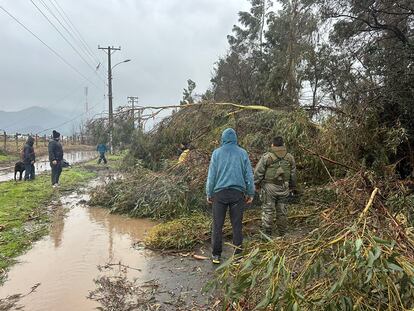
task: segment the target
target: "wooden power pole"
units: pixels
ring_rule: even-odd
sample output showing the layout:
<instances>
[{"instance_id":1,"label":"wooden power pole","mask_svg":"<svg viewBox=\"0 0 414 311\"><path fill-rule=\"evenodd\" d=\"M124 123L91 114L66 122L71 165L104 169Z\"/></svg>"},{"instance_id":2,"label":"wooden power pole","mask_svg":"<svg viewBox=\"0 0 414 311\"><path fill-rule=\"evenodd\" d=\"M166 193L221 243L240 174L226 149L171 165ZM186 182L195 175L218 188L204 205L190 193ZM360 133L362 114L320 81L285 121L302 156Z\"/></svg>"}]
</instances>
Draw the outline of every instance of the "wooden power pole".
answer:
<instances>
[{"instance_id":1,"label":"wooden power pole","mask_svg":"<svg viewBox=\"0 0 414 311\"><path fill-rule=\"evenodd\" d=\"M102 47L98 46L98 49L103 50L107 53L108 57L108 93L109 115L108 119L109 129L109 138L110 150L112 154L113 152L113 107L112 98L113 100L112 91L112 74L111 55L116 51L121 50L121 48L119 47L112 47L110 46L106 47Z\"/></svg>"},{"instance_id":2,"label":"wooden power pole","mask_svg":"<svg viewBox=\"0 0 414 311\"><path fill-rule=\"evenodd\" d=\"M134 130L135 128L135 103L139 104L138 103L138 97L136 96L129 96L127 97L128 101L128 104L130 104L132 109L132 126Z\"/></svg>"}]
</instances>

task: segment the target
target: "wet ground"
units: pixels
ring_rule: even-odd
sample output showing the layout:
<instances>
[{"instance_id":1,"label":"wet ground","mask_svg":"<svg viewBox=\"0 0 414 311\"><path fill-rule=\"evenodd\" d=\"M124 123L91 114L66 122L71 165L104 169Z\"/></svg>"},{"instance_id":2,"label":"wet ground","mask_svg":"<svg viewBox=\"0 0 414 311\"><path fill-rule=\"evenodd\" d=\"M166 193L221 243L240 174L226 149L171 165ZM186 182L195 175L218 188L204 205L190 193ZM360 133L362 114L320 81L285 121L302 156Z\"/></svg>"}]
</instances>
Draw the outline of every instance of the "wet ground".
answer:
<instances>
[{"instance_id":1,"label":"wet ground","mask_svg":"<svg viewBox=\"0 0 414 311\"><path fill-rule=\"evenodd\" d=\"M52 204L53 214L50 234L34 244L32 249L18 259L19 263L12 267L4 284L0 289L0 310L69 310L95 310L99 303L87 298L90 292L96 289L95 280L109 273L112 275L122 267L132 267L124 269L129 280L136 278L138 284L149 284L155 289L147 303L141 310L208 310L216 300L201 292L203 287L215 271L209 260L195 260L191 255L185 256L180 255L170 256L146 250L138 246L146 233L155 223L149 220L133 219L118 215L109 214L107 210L96 208L91 208L84 204L89 198L84 190L82 193L73 193ZM29 294L18 299L14 306L2 309L1 299L17 294ZM112 267L113 269L98 269L98 266Z\"/></svg>"},{"instance_id":2,"label":"wet ground","mask_svg":"<svg viewBox=\"0 0 414 311\"><path fill-rule=\"evenodd\" d=\"M90 160L94 158L98 158L96 151L74 151L72 152L68 152L64 154L64 158L71 164L74 164ZM38 158L35 164L35 168L36 174L40 174L46 171L50 171L50 165L49 161L48 156L43 156ZM0 167L0 182L6 181L14 179L14 166ZM16 177L19 178L19 173ZM24 172L23 175L24 178Z\"/></svg>"}]
</instances>

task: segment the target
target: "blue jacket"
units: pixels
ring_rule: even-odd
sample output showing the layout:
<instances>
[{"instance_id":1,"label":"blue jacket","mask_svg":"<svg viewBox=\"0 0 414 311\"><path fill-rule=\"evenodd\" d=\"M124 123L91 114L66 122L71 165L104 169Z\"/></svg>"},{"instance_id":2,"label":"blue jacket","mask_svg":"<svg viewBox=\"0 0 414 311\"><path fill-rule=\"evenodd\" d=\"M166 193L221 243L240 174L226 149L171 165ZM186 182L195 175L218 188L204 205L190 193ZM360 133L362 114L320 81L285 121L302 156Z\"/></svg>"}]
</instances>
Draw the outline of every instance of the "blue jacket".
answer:
<instances>
[{"instance_id":1,"label":"blue jacket","mask_svg":"<svg viewBox=\"0 0 414 311\"><path fill-rule=\"evenodd\" d=\"M246 150L245 150L237 145L237 137L236 133L233 129L229 128L223 131L221 141L221 146L215 150L212 155L209 167L206 188L206 193L209 198L213 196L213 194L225 189L234 189L242 192L249 196L254 196L255 192L254 180L252 167Z\"/></svg>"},{"instance_id":2,"label":"blue jacket","mask_svg":"<svg viewBox=\"0 0 414 311\"><path fill-rule=\"evenodd\" d=\"M97 151L100 153L105 153L107 150L107 148L105 144L99 144L97 147Z\"/></svg>"}]
</instances>

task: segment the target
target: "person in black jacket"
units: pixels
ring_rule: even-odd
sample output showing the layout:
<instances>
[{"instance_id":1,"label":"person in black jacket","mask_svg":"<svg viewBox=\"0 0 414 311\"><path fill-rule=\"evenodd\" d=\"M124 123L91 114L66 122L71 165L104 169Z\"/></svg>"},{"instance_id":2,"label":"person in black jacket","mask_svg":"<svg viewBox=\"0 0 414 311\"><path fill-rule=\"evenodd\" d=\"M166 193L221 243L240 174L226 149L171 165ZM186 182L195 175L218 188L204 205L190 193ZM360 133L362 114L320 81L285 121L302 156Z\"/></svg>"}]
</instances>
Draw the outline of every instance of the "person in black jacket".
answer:
<instances>
[{"instance_id":1,"label":"person in black jacket","mask_svg":"<svg viewBox=\"0 0 414 311\"><path fill-rule=\"evenodd\" d=\"M24 180L31 180L35 179L35 165L34 167L35 159L35 154L33 146L34 144L34 139L30 136L29 136L23 149L23 161L25 168L25 173Z\"/></svg>"},{"instance_id":2,"label":"person in black jacket","mask_svg":"<svg viewBox=\"0 0 414 311\"><path fill-rule=\"evenodd\" d=\"M62 171L63 153L63 149L61 144L59 140L60 140L60 133L54 130L52 134L53 138L49 143L48 147L49 155L49 159L52 173L51 174L51 178L52 186L54 187L58 187L59 183L59 178Z\"/></svg>"}]
</instances>

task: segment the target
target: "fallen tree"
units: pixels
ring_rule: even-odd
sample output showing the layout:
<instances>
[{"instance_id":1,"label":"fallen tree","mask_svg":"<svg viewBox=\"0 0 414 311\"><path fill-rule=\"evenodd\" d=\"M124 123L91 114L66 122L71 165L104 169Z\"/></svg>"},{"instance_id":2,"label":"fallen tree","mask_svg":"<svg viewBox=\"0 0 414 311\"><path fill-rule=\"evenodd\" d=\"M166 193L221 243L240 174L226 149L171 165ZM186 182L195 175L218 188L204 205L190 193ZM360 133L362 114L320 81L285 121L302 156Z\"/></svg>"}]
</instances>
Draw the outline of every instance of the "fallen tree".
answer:
<instances>
[{"instance_id":1,"label":"fallen tree","mask_svg":"<svg viewBox=\"0 0 414 311\"><path fill-rule=\"evenodd\" d=\"M110 182L92 197L92 203L106 206L114 212L129 214L133 216L169 219L179 219L167 224L169 231L161 224L150 236L149 243L152 248L173 249L188 249L206 240L206 230L199 230L200 234L195 236L184 230L195 230L186 224L193 215L208 215L208 207L205 202L204 188L210 154L219 144L221 132L228 127L234 128L239 135L239 144L248 150L253 165L267 149L272 136L283 135L289 149L296 157L302 196L301 202L290 208L291 234L285 239L262 242L258 228L257 214L252 216L253 223L252 242L247 246L245 258L237 268L228 262L220 268L221 275L216 285L224 291L229 307L238 310L264 309L307 310L381 310L387 306L393 310L414 308L414 245L412 208L414 204L413 185L411 180L401 180L391 160L399 144L405 139L404 129L396 127L391 129L382 127L374 113L354 118L352 113L328 114L315 123L304 110L287 111L241 109L231 105L195 104L181 109L162 121L150 133L137 132L126 160L128 168L135 167L124 179ZM183 141L190 142L191 150L185 163L177 163L177 147ZM178 234L189 239L174 239ZM203 228L209 228L208 224L198 225Z\"/></svg>"}]
</instances>

